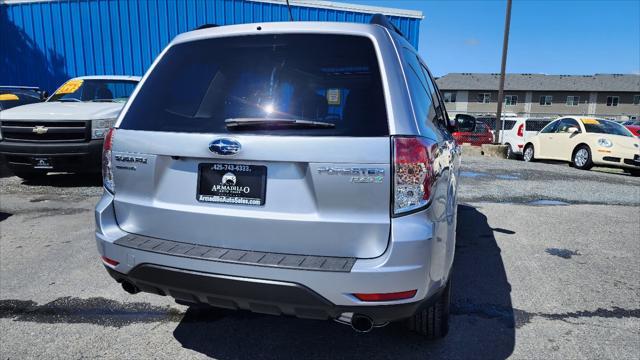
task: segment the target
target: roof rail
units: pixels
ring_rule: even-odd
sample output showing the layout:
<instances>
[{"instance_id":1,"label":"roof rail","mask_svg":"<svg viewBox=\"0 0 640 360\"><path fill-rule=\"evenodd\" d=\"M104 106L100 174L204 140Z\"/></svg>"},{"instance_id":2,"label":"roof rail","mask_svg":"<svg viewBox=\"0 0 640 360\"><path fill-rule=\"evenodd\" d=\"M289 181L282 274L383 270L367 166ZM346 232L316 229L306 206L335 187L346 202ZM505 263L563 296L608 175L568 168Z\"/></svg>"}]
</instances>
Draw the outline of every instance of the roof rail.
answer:
<instances>
[{"instance_id":1,"label":"roof rail","mask_svg":"<svg viewBox=\"0 0 640 360\"><path fill-rule=\"evenodd\" d=\"M369 23L379 25L384 27L390 30L395 32L403 37L407 38L406 37L394 24L390 22L388 18L383 14L379 13L373 15Z\"/></svg>"},{"instance_id":2,"label":"roof rail","mask_svg":"<svg viewBox=\"0 0 640 360\"><path fill-rule=\"evenodd\" d=\"M218 27L221 25L215 24L203 24L194 29L195 30L207 29L208 28Z\"/></svg>"}]
</instances>

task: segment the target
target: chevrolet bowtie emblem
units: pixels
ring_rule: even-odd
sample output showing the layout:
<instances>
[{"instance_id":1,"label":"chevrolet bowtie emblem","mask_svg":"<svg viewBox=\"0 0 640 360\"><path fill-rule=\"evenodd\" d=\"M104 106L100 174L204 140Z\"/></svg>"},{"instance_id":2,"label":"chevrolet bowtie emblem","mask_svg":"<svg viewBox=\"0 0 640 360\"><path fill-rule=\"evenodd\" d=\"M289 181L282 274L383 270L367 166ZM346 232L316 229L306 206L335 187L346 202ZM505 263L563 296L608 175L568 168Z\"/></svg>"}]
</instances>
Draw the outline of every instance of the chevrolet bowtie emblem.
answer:
<instances>
[{"instance_id":1,"label":"chevrolet bowtie emblem","mask_svg":"<svg viewBox=\"0 0 640 360\"><path fill-rule=\"evenodd\" d=\"M40 135L44 134L48 132L48 128L44 126L35 126L32 130L32 132L37 134Z\"/></svg>"}]
</instances>

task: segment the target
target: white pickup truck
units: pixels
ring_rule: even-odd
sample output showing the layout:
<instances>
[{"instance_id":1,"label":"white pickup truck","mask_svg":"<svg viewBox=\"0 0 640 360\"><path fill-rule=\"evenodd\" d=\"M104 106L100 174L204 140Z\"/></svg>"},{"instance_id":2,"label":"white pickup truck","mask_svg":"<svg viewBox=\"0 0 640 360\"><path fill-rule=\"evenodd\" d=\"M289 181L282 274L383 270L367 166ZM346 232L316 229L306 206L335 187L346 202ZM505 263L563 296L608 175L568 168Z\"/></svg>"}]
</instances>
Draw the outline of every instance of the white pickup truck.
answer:
<instances>
[{"instance_id":1,"label":"white pickup truck","mask_svg":"<svg viewBox=\"0 0 640 360\"><path fill-rule=\"evenodd\" d=\"M30 179L43 176L52 171L75 172L99 172L101 168L101 158L103 138L108 129L114 125L114 122L141 78L133 76L87 76L70 79L65 83L44 102L20 106L2 111L0 115L0 154L4 157L9 168L18 176L24 179Z\"/></svg>"}]
</instances>

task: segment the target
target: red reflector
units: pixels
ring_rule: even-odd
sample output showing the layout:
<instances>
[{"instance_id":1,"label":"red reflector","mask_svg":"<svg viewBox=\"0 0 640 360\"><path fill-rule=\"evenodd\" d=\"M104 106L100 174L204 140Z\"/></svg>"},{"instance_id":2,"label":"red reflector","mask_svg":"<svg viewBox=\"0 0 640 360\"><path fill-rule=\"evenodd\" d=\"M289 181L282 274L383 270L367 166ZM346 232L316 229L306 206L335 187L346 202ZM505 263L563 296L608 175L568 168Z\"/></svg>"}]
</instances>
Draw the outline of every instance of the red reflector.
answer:
<instances>
[{"instance_id":1,"label":"red reflector","mask_svg":"<svg viewBox=\"0 0 640 360\"><path fill-rule=\"evenodd\" d=\"M103 261L103 262L111 266L116 266L120 263L119 262L109 258L103 256L101 257Z\"/></svg>"},{"instance_id":2,"label":"red reflector","mask_svg":"<svg viewBox=\"0 0 640 360\"><path fill-rule=\"evenodd\" d=\"M415 296L418 290L410 290L408 291L389 293L367 294L352 294L361 301L391 301L396 300L407 299L411 298Z\"/></svg>"},{"instance_id":3,"label":"red reflector","mask_svg":"<svg viewBox=\"0 0 640 360\"><path fill-rule=\"evenodd\" d=\"M523 144L519 144L518 146L517 144L518 148L523 148L524 145Z\"/></svg>"}]
</instances>

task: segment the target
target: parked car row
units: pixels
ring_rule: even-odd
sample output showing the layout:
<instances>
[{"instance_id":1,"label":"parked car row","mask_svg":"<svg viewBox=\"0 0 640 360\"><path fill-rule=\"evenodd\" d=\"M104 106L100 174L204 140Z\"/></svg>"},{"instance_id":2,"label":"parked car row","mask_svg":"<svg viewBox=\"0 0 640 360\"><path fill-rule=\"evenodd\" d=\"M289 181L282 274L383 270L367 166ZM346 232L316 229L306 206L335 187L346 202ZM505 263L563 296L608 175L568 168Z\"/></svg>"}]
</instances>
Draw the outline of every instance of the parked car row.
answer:
<instances>
[{"instance_id":1,"label":"parked car row","mask_svg":"<svg viewBox=\"0 0 640 360\"><path fill-rule=\"evenodd\" d=\"M4 156L8 167L18 176L24 179L31 179L43 176L51 171L100 172L103 141L106 133L114 124L126 101L141 78L132 76L86 76L70 79L58 88L46 101L36 100L34 89L7 89L7 93L0 95L1 102L9 103L17 98L25 105L13 107L1 112L0 131L0 154Z\"/></svg>"}]
</instances>

